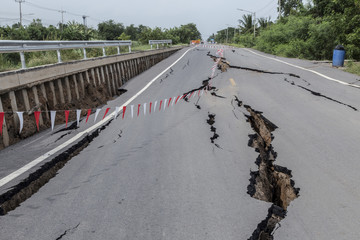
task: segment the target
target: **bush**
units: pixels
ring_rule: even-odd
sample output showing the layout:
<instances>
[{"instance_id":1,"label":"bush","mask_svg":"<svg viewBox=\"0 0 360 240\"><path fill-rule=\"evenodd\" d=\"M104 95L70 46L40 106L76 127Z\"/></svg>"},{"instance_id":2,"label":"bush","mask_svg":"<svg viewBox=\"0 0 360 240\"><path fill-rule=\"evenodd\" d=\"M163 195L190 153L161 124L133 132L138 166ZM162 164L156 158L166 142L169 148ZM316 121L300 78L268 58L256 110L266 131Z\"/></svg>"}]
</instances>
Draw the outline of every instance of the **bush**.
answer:
<instances>
[{"instance_id":1,"label":"bush","mask_svg":"<svg viewBox=\"0 0 360 240\"><path fill-rule=\"evenodd\" d=\"M246 47L250 47L248 48L255 46L255 42L253 34L249 34L251 33L247 34L236 35L235 39L235 43L238 44L240 44Z\"/></svg>"},{"instance_id":2,"label":"bush","mask_svg":"<svg viewBox=\"0 0 360 240\"><path fill-rule=\"evenodd\" d=\"M345 45L346 52L347 58L360 60L360 27L359 27L355 29L353 33L347 35L346 39L348 44Z\"/></svg>"},{"instance_id":3,"label":"bush","mask_svg":"<svg viewBox=\"0 0 360 240\"><path fill-rule=\"evenodd\" d=\"M273 24L269 27L265 29L261 30L260 34L257 38L256 43L256 47L258 50L273 54L279 54L285 56L298 57L306 54L301 52L305 48L306 44L305 42L309 37L309 27L314 20L310 17L305 16L301 17L290 16L289 18L283 19L276 24Z\"/></svg>"},{"instance_id":4,"label":"bush","mask_svg":"<svg viewBox=\"0 0 360 240\"><path fill-rule=\"evenodd\" d=\"M308 46L306 42L302 40L298 39L294 39L296 40L293 40L287 44L281 44L276 46L274 52L274 54L286 57L290 57L294 58L298 57L301 58L305 58L309 57Z\"/></svg>"},{"instance_id":5,"label":"bush","mask_svg":"<svg viewBox=\"0 0 360 240\"><path fill-rule=\"evenodd\" d=\"M341 42L342 36L342 30L339 23L340 19L336 16L331 17L314 19L309 16L290 16L267 28L262 30L256 40L256 47L258 50L273 54L289 57L313 59L331 59L334 47L338 44L345 44ZM358 35L351 38L351 33L348 37L356 42L351 49L351 55L357 56L359 53L355 47L360 36L360 32L358 37Z\"/></svg>"},{"instance_id":6,"label":"bush","mask_svg":"<svg viewBox=\"0 0 360 240\"><path fill-rule=\"evenodd\" d=\"M309 38L307 42L309 47L310 53L311 56L308 57L315 59L331 59L332 57L332 53L334 48L337 44L336 41L336 37L328 37L331 36L336 36L336 33L335 29L329 21L323 21L320 23L315 23L311 24L309 31L310 38Z\"/></svg>"}]
</instances>

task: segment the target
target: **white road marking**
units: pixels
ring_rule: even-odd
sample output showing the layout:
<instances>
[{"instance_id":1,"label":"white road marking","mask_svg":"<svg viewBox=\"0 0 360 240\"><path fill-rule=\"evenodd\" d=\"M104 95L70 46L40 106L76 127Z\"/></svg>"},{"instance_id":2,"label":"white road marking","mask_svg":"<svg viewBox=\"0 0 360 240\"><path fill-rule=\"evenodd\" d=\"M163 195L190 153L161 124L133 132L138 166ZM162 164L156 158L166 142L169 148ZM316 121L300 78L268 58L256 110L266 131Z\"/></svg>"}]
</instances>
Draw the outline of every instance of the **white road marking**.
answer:
<instances>
[{"instance_id":1,"label":"white road marking","mask_svg":"<svg viewBox=\"0 0 360 240\"><path fill-rule=\"evenodd\" d=\"M94 125L83 131L79 133L72 138L55 148L42 155L24 166L5 177L0 180L0 188L6 184L14 179L32 168L57 152L68 146L73 143L84 135L89 133L98 128L107 122L114 117L116 113L114 111L104 119L100 121ZM179 58L167 68L150 81L146 86L133 96L120 107L120 109L123 109L123 106L127 106L130 103L148 88L150 87L150 85L166 72L184 57L189 51L194 48L190 48Z\"/></svg>"},{"instance_id":2,"label":"white road marking","mask_svg":"<svg viewBox=\"0 0 360 240\"><path fill-rule=\"evenodd\" d=\"M260 54L248 49L243 49L245 50L259 56L276 61L283 63L296 68L310 72L311 72L322 77L331 81L333 81L344 85L353 87L358 88L360 88L360 86L353 84L344 82L344 81L339 80L332 78L320 73L313 70L307 69L303 67L297 66L297 65L286 62L279 59L274 58L270 57Z\"/></svg>"}]
</instances>

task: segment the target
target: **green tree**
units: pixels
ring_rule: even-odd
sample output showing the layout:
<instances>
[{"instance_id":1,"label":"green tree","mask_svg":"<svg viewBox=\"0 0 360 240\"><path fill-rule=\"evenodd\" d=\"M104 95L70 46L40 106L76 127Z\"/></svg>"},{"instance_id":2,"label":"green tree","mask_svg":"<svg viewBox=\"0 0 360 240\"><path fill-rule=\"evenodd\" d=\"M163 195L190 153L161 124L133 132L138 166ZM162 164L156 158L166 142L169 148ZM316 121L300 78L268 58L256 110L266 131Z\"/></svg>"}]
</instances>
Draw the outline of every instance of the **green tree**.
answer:
<instances>
[{"instance_id":1,"label":"green tree","mask_svg":"<svg viewBox=\"0 0 360 240\"><path fill-rule=\"evenodd\" d=\"M135 25L133 24L130 25L125 28L125 29L124 33L129 36L131 37L129 39L125 39L127 40L131 39L132 40L139 40L137 39L138 35L138 32L137 27L133 26Z\"/></svg>"},{"instance_id":2,"label":"green tree","mask_svg":"<svg viewBox=\"0 0 360 240\"><path fill-rule=\"evenodd\" d=\"M282 16L284 16L285 17L298 12L303 8L302 0L280 0L280 4Z\"/></svg>"},{"instance_id":3,"label":"green tree","mask_svg":"<svg viewBox=\"0 0 360 240\"><path fill-rule=\"evenodd\" d=\"M223 30L217 31L217 33L215 37L215 41L219 43L225 43L226 39L226 32L227 30L225 29L221 29Z\"/></svg>"},{"instance_id":4,"label":"green tree","mask_svg":"<svg viewBox=\"0 0 360 240\"><path fill-rule=\"evenodd\" d=\"M259 26L261 29L265 29L266 28L272 24L270 16L269 18L267 18L261 17L263 18L259 18L258 21Z\"/></svg>"},{"instance_id":5,"label":"green tree","mask_svg":"<svg viewBox=\"0 0 360 240\"><path fill-rule=\"evenodd\" d=\"M178 30L178 35L180 38L180 42L183 43L188 43L192 40L201 39L201 34L198 30L195 23L190 23L189 24L183 25L182 24Z\"/></svg>"},{"instance_id":6,"label":"green tree","mask_svg":"<svg viewBox=\"0 0 360 240\"><path fill-rule=\"evenodd\" d=\"M42 25L42 23L40 19L34 19L29 25L26 29L31 40L43 40L48 39L48 35L49 33L48 28Z\"/></svg>"},{"instance_id":7,"label":"green tree","mask_svg":"<svg viewBox=\"0 0 360 240\"><path fill-rule=\"evenodd\" d=\"M125 29L122 23L115 23L114 20L109 20L98 24L98 29L100 37L106 40L115 40L123 33Z\"/></svg>"},{"instance_id":8,"label":"green tree","mask_svg":"<svg viewBox=\"0 0 360 240\"><path fill-rule=\"evenodd\" d=\"M69 22L65 25L64 23L64 27L62 35L62 39L67 40L90 40L95 38L96 37L96 33L93 29L85 27L83 24L72 21L73 22Z\"/></svg>"},{"instance_id":9,"label":"green tree","mask_svg":"<svg viewBox=\"0 0 360 240\"><path fill-rule=\"evenodd\" d=\"M320 17L338 14L344 14L347 9L350 8L359 8L359 0L313 0L314 5L311 11L315 17Z\"/></svg>"},{"instance_id":10,"label":"green tree","mask_svg":"<svg viewBox=\"0 0 360 240\"><path fill-rule=\"evenodd\" d=\"M120 36L119 38L118 36L118 40L130 40L131 38L131 36L130 35L126 35L124 31Z\"/></svg>"},{"instance_id":11,"label":"green tree","mask_svg":"<svg viewBox=\"0 0 360 240\"><path fill-rule=\"evenodd\" d=\"M149 28L148 28L143 31L140 36L140 40L143 44L147 44L149 40L159 40L164 39L164 35L165 36L161 28L157 27L153 29Z\"/></svg>"},{"instance_id":12,"label":"green tree","mask_svg":"<svg viewBox=\"0 0 360 240\"><path fill-rule=\"evenodd\" d=\"M240 25L241 33L245 34L253 31L253 18L251 14L247 14L247 15L244 14L241 19L238 20Z\"/></svg>"}]
</instances>

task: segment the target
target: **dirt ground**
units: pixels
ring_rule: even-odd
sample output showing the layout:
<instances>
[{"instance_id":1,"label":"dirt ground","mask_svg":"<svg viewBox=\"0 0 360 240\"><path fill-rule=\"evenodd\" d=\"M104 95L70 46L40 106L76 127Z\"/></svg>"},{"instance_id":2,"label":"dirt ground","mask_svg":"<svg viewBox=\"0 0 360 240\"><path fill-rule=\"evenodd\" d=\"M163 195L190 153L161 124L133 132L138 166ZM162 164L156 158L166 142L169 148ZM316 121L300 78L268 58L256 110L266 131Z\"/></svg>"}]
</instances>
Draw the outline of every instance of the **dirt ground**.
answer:
<instances>
[{"instance_id":1,"label":"dirt ground","mask_svg":"<svg viewBox=\"0 0 360 240\"><path fill-rule=\"evenodd\" d=\"M93 84L85 82L85 93L82 92L82 88L79 86L79 91L80 99L77 99L74 86L72 86L73 81L70 81L72 84L70 84L72 99L72 101L65 104L61 104L60 99L56 99L58 104L54 105L53 96L54 93L51 91L50 87L46 86L46 92L47 98L43 97L40 87L37 87L40 104L36 104L34 95L32 89L27 89L31 110L27 112L25 109L23 98L21 91L17 91L16 94L18 111L24 111L23 118L24 116L24 125L21 134L19 134L19 129L18 120L17 114L12 112L9 95L5 94L1 96L5 114L5 118L8 130L10 141L10 145L14 144L32 135L37 132L36 122L35 120L34 111L41 111L41 118L43 119L43 123L40 127L40 131L51 127L50 114L50 110L57 110L55 124L65 124L65 110L70 110L69 118L69 122L76 120L76 109L82 109L82 116L86 116L88 108L95 111L97 107L106 104L107 101L113 99L112 94L108 92L108 87L106 82L99 86L94 86ZM0 137L0 149L4 149L4 145L2 137ZM66 91L64 91L64 97L67 99ZM15 120L18 123L15 125ZM54 88L56 92L58 89Z\"/></svg>"}]
</instances>

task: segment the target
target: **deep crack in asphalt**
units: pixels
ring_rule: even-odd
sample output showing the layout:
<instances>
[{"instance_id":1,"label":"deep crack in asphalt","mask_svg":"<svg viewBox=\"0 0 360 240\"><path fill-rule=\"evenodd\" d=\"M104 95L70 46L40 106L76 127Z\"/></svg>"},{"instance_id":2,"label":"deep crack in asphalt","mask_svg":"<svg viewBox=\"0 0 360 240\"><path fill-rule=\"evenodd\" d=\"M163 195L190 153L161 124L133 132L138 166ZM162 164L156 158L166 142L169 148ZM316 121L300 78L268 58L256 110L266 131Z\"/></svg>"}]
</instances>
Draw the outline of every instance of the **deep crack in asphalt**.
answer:
<instances>
[{"instance_id":1,"label":"deep crack in asphalt","mask_svg":"<svg viewBox=\"0 0 360 240\"><path fill-rule=\"evenodd\" d=\"M272 143L274 137L272 134L278 127L269 120L263 116L262 112L257 111L253 109L248 105L244 105L235 95L234 101L238 102L238 107L244 107L250 115L245 115L255 133L249 135L249 139L248 146L253 147L259 154L255 162L258 167L258 171L250 171L250 183L247 189L248 194L252 197L260 200L273 203L269 210L265 219L259 223L249 240L272 240L274 232L279 224L281 220L285 218L287 212L287 208L291 202L299 196L300 189L294 187L295 183L291 178L292 178L291 170L274 164L278 154L273 150Z\"/></svg>"},{"instance_id":2,"label":"deep crack in asphalt","mask_svg":"<svg viewBox=\"0 0 360 240\"><path fill-rule=\"evenodd\" d=\"M208 114L209 119L206 121L210 126L210 130L213 134L214 135L210 137L211 143L213 143L216 147L221 148L218 144L215 143L215 140L220 137L219 136L217 133L216 128L213 126L215 122L215 116L217 115L209 113Z\"/></svg>"},{"instance_id":3,"label":"deep crack in asphalt","mask_svg":"<svg viewBox=\"0 0 360 240\"><path fill-rule=\"evenodd\" d=\"M90 142L99 135L99 133L105 129L113 120L112 118L105 124L91 133L85 136L78 142L66 150L55 157L50 161L42 165L39 169L32 173L25 179L18 184L12 187L7 191L0 196L0 215L4 215L18 207L19 205L34 194L52 178L55 177L58 171L65 166L66 163L88 146Z\"/></svg>"}]
</instances>

